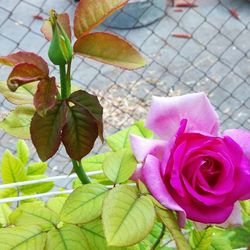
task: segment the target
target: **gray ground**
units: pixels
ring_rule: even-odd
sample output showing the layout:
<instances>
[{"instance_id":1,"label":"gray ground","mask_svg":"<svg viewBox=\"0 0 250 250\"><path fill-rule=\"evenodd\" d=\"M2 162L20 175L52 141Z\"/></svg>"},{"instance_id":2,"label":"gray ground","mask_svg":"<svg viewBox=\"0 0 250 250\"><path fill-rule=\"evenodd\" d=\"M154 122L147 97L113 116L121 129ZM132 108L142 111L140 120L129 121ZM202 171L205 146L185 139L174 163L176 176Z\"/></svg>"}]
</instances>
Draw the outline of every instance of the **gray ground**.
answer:
<instances>
[{"instance_id":1,"label":"gray ground","mask_svg":"<svg viewBox=\"0 0 250 250\"><path fill-rule=\"evenodd\" d=\"M135 71L125 71L89 60L84 60L77 57L73 64L73 76L74 82L102 97L101 101L105 109L105 115L106 135L132 123L134 119L144 118L152 95L158 95L162 96L183 94L193 92L202 91L206 92L219 113L223 128L242 127L250 130L250 3L242 0L232 1L200 0L197 8L185 9L181 12L177 12L168 3L166 12L163 18L150 26L136 29L124 30L111 29L103 26L99 29L106 29L124 36L133 43L145 54L148 63L145 68ZM32 16L38 14L46 17L49 10L53 8L59 12L68 11L73 19L74 6L71 1L63 0L54 1L48 0L12 0L8 1L0 0L0 55L5 55L18 50L24 50L37 52L47 60L48 43L42 36L40 32L41 21L35 20ZM63 148L59 154L50 161L49 175L56 175L60 173L68 173L71 167L66 157ZM1 154L6 147L15 152L16 139L1 132L0 149ZM188 33L193 35L191 39L174 38L171 33ZM13 107L0 96L1 110L7 110ZM9 69L5 67L0 67L0 80L6 79ZM237 8L240 19L238 20L229 13L230 8ZM144 23L154 15L156 10L151 13L145 20L145 12L137 24ZM95 152L104 151L106 147L96 143ZM51 66L52 75L58 76L58 71ZM162 4L162 0L155 0L154 4ZM37 159L35 152L32 148L33 159Z\"/></svg>"}]
</instances>

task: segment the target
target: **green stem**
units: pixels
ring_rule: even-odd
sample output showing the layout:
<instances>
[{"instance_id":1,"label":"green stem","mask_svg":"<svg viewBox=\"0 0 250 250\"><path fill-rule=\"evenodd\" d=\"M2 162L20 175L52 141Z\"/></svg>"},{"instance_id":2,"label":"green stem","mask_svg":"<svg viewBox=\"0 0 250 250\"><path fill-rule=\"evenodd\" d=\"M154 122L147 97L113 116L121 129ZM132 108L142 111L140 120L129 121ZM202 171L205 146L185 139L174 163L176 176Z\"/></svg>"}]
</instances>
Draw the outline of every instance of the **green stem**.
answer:
<instances>
[{"instance_id":1,"label":"green stem","mask_svg":"<svg viewBox=\"0 0 250 250\"><path fill-rule=\"evenodd\" d=\"M67 87L66 72L65 65L63 64L64 65L59 65L60 72L60 76L61 90L61 98L64 99L68 97L67 94Z\"/></svg>"},{"instance_id":2,"label":"green stem","mask_svg":"<svg viewBox=\"0 0 250 250\"><path fill-rule=\"evenodd\" d=\"M90 183L90 181L84 170L80 161L78 162L72 159L73 167L78 177L82 183L82 184L86 184Z\"/></svg>"},{"instance_id":3,"label":"green stem","mask_svg":"<svg viewBox=\"0 0 250 250\"><path fill-rule=\"evenodd\" d=\"M71 59L67 65L66 81L67 93L67 95L68 97L71 93Z\"/></svg>"},{"instance_id":4,"label":"green stem","mask_svg":"<svg viewBox=\"0 0 250 250\"><path fill-rule=\"evenodd\" d=\"M162 239L164 236L166 229L166 228L165 224L162 223L162 229L160 234L156 241L152 247L151 250L155 250L160 243Z\"/></svg>"}]
</instances>

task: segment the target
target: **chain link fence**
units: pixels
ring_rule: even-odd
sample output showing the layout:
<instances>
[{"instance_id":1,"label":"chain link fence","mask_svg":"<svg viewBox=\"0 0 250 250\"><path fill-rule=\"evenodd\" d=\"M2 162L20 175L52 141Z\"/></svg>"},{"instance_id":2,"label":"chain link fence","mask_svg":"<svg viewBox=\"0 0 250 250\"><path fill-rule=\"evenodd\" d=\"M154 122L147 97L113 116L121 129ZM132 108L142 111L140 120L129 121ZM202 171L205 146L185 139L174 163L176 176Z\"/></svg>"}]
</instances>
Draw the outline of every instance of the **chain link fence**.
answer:
<instances>
[{"instance_id":1,"label":"chain link fence","mask_svg":"<svg viewBox=\"0 0 250 250\"><path fill-rule=\"evenodd\" d=\"M222 124L222 129L231 128L240 128L250 129L250 3L246 0L205 0L196 1L196 6L191 8L173 7L172 3L165 0L131 0L128 6L117 14L108 19L98 30L106 30L119 34L136 45L145 56L147 60L147 67L134 71L125 71L87 59L75 57L72 68L74 83L89 91L98 95L104 108L105 136L133 123L134 120L145 119L152 95L170 96L202 91L208 94L211 101L216 108ZM34 51L49 61L47 54L49 43L45 40L40 32L42 21L34 18L34 14L46 18L50 9L54 9L58 12L69 12L72 22L75 5L72 1L62 0L14 0L8 1L0 0L0 54L4 55L21 50ZM58 154L49 161L48 175L68 174L71 169L71 165L62 147ZM11 137L3 132L0 132L0 154L7 148L15 152L16 139ZM1 112L14 108L1 96ZM93 153L105 151L108 146L97 141ZM0 80L6 79L9 72L8 67L0 67ZM58 70L50 64L51 74L59 78ZM39 160L33 147L32 148L32 159ZM67 186L67 181L61 185Z\"/></svg>"}]
</instances>

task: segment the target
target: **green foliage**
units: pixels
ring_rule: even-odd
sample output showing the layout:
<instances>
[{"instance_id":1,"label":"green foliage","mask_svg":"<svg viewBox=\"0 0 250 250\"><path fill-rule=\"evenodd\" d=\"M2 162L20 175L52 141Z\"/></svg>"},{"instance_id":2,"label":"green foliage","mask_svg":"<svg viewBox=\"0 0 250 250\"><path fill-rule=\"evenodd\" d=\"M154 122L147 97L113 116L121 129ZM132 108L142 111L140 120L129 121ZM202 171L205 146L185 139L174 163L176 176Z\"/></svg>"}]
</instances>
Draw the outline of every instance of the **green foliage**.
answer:
<instances>
[{"instance_id":1,"label":"green foliage","mask_svg":"<svg viewBox=\"0 0 250 250\"><path fill-rule=\"evenodd\" d=\"M29 139L30 137L30 126L31 120L35 112L35 110L33 106L29 105L19 105L13 110L8 113L6 117L0 122L0 128L4 130L7 133L13 136L23 139Z\"/></svg>"},{"instance_id":2,"label":"green foliage","mask_svg":"<svg viewBox=\"0 0 250 250\"><path fill-rule=\"evenodd\" d=\"M190 238L189 237L190 243L193 249L200 250L207 250L208 248L211 244L212 240L213 229L214 228L210 227L208 229L201 231L197 231L195 230L191 231Z\"/></svg>"},{"instance_id":3,"label":"green foliage","mask_svg":"<svg viewBox=\"0 0 250 250\"><path fill-rule=\"evenodd\" d=\"M0 223L1 227L4 227L10 224L9 215L10 215L12 211L9 207L8 205L4 204L0 204Z\"/></svg>"},{"instance_id":4,"label":"green foliage","mask_svg":"<svg viewBox=\"0 0 250 250\"><path fill-rule=\"evenodd\" d=\"M147 138L151 138L153 136L152 132L147 129L144 127L144 123L142 121L138 121L128 128L122 130L106 138L107 142L109 146L113 151L117 151L124 148L130 148L130 142L129 138L130 134L132 134Z\"/></svg>"},{"instance_id":5,"label":"green foliage","mask_svg":"<svg viewBox=\"0 0 250 250\"><path fill-rule=\"evenodd\" d=\"M104 186L99 184L88 184L78 188L69 196L64 205L61 214L61 220L66 223L77 224L82 223L86 223L97 218L101 215L102 211L103 200L107 194L108 189Z\"/></svg>"},{"instance_id":6,"label":"green foliage","mask_svg":"<svg viewBox=\"0 0 250 250\"><path fill-rule=\"evenodd\" d=\"M41 162L28 164L29 158L29 150L26 143L20 139L17 144L17 158L8 150L5 151L2 157L1 166L1 172L2 182L5 184L25 181L32 180L42 179L48 177L44 173L47 167L47 164ZM49 182L45 183L41 183L26 185L16 188L9 188L0 190L0 198L10 197L15 196L19 193L19 195L24 194L29 194L42 193L47 192L53 188L54 184L53 182Z\"/></svg>"},{"instance_id":7,"label":"green foliage","mask_svg":"<svg viewBox=\"0 0 250 250\"><path fill-rule=\"evenodd\" d=\"M116 184L118 183L122 183L128 180L131 176L135 170L137 163L137 162L133 155L129 150L125 149L119 151L110 153L110 155L106 157L103 163L103 170L105 174L112 182Z\"/></svg>"},{"instance_id":8,"label":"green foliage","mask_svg":"<svg viewBox=\"0 0 250 250\"><path fill-rule=\"evenodd\" d=\"M108 244L112 246L129 246L137 243L144 239L149 233L154 225L155 215L154 207L151 201L148 197L139 195L137 188L129 186L124 185L116 188L110 191L108 195L104 201L102 219L103 217L103 223L105 235L107 239Z\"/></svg>"},{"instance_id":9,"label":"green foliage","mask_svg":"<svg viewBox=\"0 0 250 250\"><path fill-rule=\"evenodd\" d=\"M27 226L22 226L6 228L0 229L0 249L5 250L13 250L11 249L20 250L30 249L39 250L43 250L45 246L46 238L46 233L44 233L41 229L41 228L31 225Z\"/></svg>"}]
</instances>

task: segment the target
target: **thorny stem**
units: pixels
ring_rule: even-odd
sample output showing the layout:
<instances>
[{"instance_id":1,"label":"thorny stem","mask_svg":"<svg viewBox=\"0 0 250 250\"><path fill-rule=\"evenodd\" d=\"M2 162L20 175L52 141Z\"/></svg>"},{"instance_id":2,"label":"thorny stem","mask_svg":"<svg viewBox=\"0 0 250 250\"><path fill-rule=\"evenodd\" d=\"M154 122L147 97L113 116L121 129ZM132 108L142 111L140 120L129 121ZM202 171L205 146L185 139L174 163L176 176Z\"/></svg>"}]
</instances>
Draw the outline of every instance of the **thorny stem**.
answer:
<instances>
[{"instance_id":1,"label":"thorny stem","mask_svg":"<svg viewBox=\"0 0 250 250\"><path fill-rule=\"evenodd\" d=\"M160 234L156 241L152 247L151 250L155 250L160 243L162 239L164 236L166 230L166 226L162 223L162 229Z\"/></svg>"},{"instance_id":2,"label":"thorny stem","mask_svg":"<svg viewBox=\"0 0 250 250\"><path fill-rule=\"evenodd\" d=\"M82 184L86 184L90 183L90 181L84 170L80 161L78 162L72 159L73 167L76 173Z\"/></svg>"}]
</instances>

